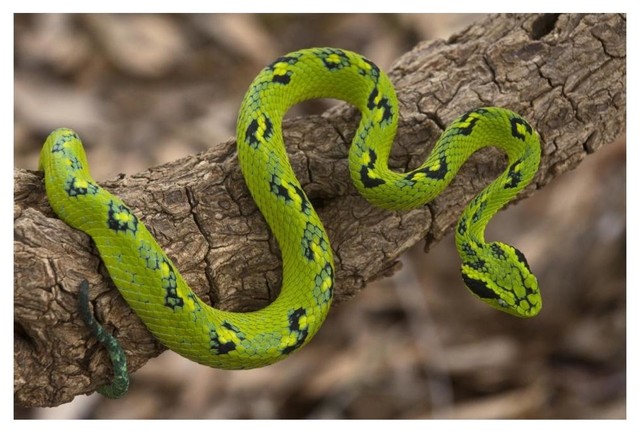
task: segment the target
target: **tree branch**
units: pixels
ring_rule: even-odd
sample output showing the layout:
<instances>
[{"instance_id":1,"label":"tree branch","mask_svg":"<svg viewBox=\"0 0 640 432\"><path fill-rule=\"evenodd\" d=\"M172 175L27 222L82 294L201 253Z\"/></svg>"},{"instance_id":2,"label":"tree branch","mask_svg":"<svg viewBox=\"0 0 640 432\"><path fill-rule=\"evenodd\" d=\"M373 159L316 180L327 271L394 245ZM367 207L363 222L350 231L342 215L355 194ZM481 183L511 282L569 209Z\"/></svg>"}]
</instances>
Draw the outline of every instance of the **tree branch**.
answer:
<instances>
[{"instance_id":1,"label":"tree branch","mask_svg":"<svg viewBox=\"0 0 640 432\"><path fill-rule=\"evenodd\" d=\"M396 86L401 107L401 118L391 166L402 171L419 165L445 126L465 110L486 105L505 106L526 116L543 137L543 157L538 176L520 197L525 198L623 132L626 112L626 17L622 15L560 15L503 15L490 17L447 39L422 43L399 59L389 73ZM89 280L94 307L100 320L122 341L133 371L163 350L123 301L108 276L90 239L57 219L47 203L41 173L16 169L14 175L15 324L14 337L14 401L21 406L54 406L72 400L76 395L93 391L97 385L109 379L110 367L106 353L95 344L77 313L76 296L81 279ZM278 248L246 188L237 164L234 142L226 142L200 154L104 183L104 187L122 197L141 217L199 296L220 309L243 311L259 309L275 299L280 288L281 266ZM465 203L505 168L504 158L497 151L485 150L474 155L444 194L422 209L401 213L374 208L358 195L348 176L347 151L359 116L353 108L342 105L323 115L285 121L285 138L294 169L327 228L335 252L337 276L336 303L352 297L370 281L393 273L398 267L396 259L402 252L424 238L428 250L453 226Z\"/></svg>"}]
</instances>

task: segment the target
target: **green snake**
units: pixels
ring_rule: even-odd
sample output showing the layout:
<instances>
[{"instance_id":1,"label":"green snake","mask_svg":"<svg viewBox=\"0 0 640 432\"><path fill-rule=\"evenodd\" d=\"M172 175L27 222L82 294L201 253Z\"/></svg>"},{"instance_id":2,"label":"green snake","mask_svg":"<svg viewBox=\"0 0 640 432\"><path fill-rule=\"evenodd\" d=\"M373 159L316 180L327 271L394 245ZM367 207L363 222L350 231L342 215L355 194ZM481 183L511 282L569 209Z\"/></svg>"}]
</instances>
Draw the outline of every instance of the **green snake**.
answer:
<instances>
[{"instance_id":1,"label":"green snake","mask_svg":"<svg viewBox=\"0 0 640 432\"><path fill-rule=\"evenodd\" d=\"M462 260L461 273L465 284L473 294L497 309L522 317L532 317L541 310L541 298L536 280L523 254L513 246L484 240L485 227L494 214L530 183L539 166L541 150L538 134L522 117L506 109L491 107L474 109L457 118L442 134L424 164L409 172L400 173L389 170L387 162L396 131L399 111L395 91L387 75L373 63L359 54L336 48L315 48L296 51L281 57L262 70L251 85L242 102L237 123L237 152L240 167L251 195L276 238L282 254L283 271L281 292L274 302L259 311L241 313L219 310L207 305L190 290L178 270L134 212L117 197L102 189L91 176L81 141L72 129L57 129L48 136L41 152L39 168L44 171L47 197L56 214L69 225L90 235L117 289L155 337L168 348L196 362L218 368L243 369L271 365L309 342L327 316L334 293L335 268L329 238L312 204L294 174L285 149L281 125L286 111L296 103L313 98L329 97L344 100L361 110L361 119L349 151L348 164L355 187L372 204L392 210L406 210L422 206L442 192L471 154L486 146L495 146L507 153L508 167L496 180L471 200L464 210L455 229L455 241ZM98 390L111 397L119 397L128 386L125 355L116 340L91 317L87 283L83 282L81 292L82 317L110 351L117 379Z\"/></svg>"}]
</instances>

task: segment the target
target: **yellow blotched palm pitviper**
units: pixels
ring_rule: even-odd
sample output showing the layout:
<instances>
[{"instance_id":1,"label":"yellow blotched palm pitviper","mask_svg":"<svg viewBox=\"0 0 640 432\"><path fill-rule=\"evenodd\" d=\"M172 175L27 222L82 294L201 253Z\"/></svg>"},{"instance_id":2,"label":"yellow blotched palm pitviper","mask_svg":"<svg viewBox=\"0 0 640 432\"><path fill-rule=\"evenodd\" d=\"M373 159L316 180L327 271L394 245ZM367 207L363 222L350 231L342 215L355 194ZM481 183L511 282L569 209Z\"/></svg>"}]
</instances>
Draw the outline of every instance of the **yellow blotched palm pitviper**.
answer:
<instances>
[{"instance_id":1,"label":"yellow blotched palm pitviper","mask_svg":"<svg viewBox=\"0 0 640 432\"><path fill-rule=\"evenodd\" d=\"M280 295L268 306L255 312L239 313L213 309L197 297L136 215L118 198L105 191L91 178L79 135L69 129L57 129L49 135L41 152L40 168L44 170L47 196L56 214L69 225L91 235L111 277L122 295L156 338L173 351L202 364L229 369L254 368L274 363L308 343L325 319L333 297L335 270L329 240L320 220L289 164L280 125L285 112L294 104L311 98L330 97L345 100L360 109L362 116L349 153L349 167L355 186L373 204L396 211L424 205L443 191L470 155L486 145L501 148L508 156L508 168L470 202L464 210L455 230L456 245L462 260L462 278L471 292L493 307L517 316L530 317L540 312L541 299L536 280L520 250L500 242L484 242L484 228L493 215L531 181L538 168L541 150L538 135L522 117L505 109L489 107L475 109L462 115L446 128L425 163L408 173L390 172L387 162L397 126L398 106L395 91L387 76L372 62L358 54L335 48L302 49L279 58L260 72L244 97L237 123L237 147L239 163L252 196L278 241L283 261L283 280ZM114 398L124 393L128 386L125 355L116 340L99 326L89 311L88 283L81 283L81 315L110 352L116 375L113 383L98 390Z\"/></svg>"}]
</instances>

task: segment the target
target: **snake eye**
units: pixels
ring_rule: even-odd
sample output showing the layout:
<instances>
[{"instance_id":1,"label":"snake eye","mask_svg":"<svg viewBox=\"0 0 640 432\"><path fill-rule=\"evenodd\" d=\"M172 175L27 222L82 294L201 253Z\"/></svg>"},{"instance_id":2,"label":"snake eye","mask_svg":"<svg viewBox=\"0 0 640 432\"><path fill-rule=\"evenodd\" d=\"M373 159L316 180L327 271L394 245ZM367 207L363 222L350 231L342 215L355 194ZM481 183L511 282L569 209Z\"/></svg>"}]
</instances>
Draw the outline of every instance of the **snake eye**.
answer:
<instances>
[{"instance_id":1,"label":"snake eye","mask_svg":"<svg viewBox=\"0 0 640 432\"><path fill-rule=\"evenodd\" d=\"M523 264L527 269L531 274L531 269L524 255L521 251L514 247L513 248L514 252L519 262Z\"/></svg>"},{"instance_id":2,"label":"snake eye","mask_svg":"<svg viewBox=\"0 0 640 432\"><path fill-rule=\"evenodd\" d=\"M489 288L486 282L482 280L473 278L466 274L463 265L462 271L462 275L465 285L475 294L479 297L483 299L497 299L501 300L497 293L493 290Z\"/></svg>"}]
</instances>

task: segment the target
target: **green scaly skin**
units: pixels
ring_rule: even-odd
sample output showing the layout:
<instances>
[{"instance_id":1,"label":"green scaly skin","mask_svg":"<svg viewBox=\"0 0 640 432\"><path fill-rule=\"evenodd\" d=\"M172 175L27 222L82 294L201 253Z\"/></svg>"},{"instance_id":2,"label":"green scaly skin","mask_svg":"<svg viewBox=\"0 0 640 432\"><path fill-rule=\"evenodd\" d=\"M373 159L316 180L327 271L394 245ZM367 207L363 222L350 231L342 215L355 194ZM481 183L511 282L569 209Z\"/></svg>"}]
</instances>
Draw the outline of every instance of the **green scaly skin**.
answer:
<instances>
[{"instance_id":1,"label":"green scaly skin","mask_svg":"<svg viewBox=\"0 0 640 432\"><path fill-rule=\"evenodd\" d=\"M98 392L110 398L119 398L127 392L129 385L129 376L127 368L126 355L123 349L115 337L108 333L95 319L89 308L89 286L88 281L83 280L79 288L79 294L78 298L80 313L81 317L99 342L105 346L109 354L114 370L114 378L110 384L102 386L97 389Z\"/></svg>"},{"instance_id":2,"label":"green scaly skin","mask_svg":"<svg viewBox=\"0 0 640 432\"><path fill-rule=\"evenodd\" d=\"M274 363L308 343L327 316L334 290L334 265L329 240L321 222L291 168L282 138L281 121L288 108L302 100L323 97L343 99L360 109L362 117L348 156L351 176L358 189L372 204L397 211L420 207L441 193L470 155L484 146L497 146L508 155L508 169L466 206L456 230L456 243L462 259L462 276L469 290L495 308L520 317L536 316L542 305L536 279L521 252L509 245L484 242L484 228L493 215L532 180L540 161L539 136L523 118L508 110L492 107L476 109L461 116L446 129L423 165L407 174L389 171L387 161L397 127L398 107L395 92L388 78L378 67L360 55L340 49L318 48L297 51L277 59L257 76L242 102L237 125L238 159L249 190L279 243L283 261L283 281L280 295L272 304L256 312L240 313L217 310L202 302L188 287L177 269L136 216L120 199L105 191L91 178L84 150L76 133L69 129L57 129L49 135L41 152L40 168L45 172L46 191L53 209L62 220L92 237L112 279L125 299L153 334L168 348L197 362L217 368L242 369L259 367ZM114 369L121 369L122 356L115 355ZM113 397L118 391L106 390Z\"/></svg>"}]
</instances>

